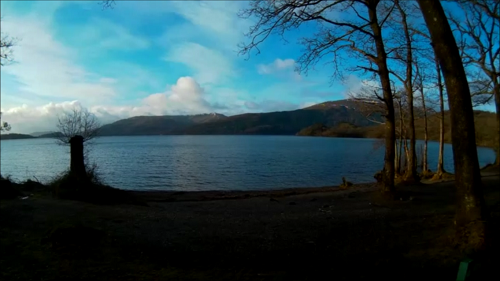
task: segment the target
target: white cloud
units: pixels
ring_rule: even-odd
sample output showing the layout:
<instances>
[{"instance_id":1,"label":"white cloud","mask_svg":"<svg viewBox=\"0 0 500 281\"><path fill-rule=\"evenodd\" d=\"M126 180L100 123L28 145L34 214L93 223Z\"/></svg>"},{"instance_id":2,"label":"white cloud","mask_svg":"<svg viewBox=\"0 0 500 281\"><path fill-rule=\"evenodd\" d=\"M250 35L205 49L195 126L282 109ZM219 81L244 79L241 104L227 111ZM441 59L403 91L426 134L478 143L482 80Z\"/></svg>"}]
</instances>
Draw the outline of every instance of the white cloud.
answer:
<instances>
[{"instance_id":1,"label":"white cloud","mask_svg":"<svg viewBox=\"0 0 500 281\"><path fill-rule=\"evenodd\" d=\"M89 111L95 114L103 124L113 122L123 118L144 115L183 115L209 113L215 111L216 107L208 102L204 89L191 77L182 77L178 79L176 84L172 86L166 92L152 94L141 100L139 106L124 106L102 105L88 106ZM57 116L65 111L75 107L83 107L82 103L76 100L67 102L55 103L52 102L42 106L31 106L24 104L18 107L14 107L6 109L2 108L2 119L8 122L12 125L12 132L23 133L29 133L37 131L42 131L55 130L55 126L57 122Z\"/></svg>"},{"instance_id":2,"label":"white cloud","mask_svg":"<svg viewBox=\"0 0 500 281\"><path fill-rule=\"evenodd\" d=\"M175 62L182 63L188 66L195 72L194 76L199 83L203 85L204 83L213 84L219 83L229 80L227 79L235 76L235 70L232 61L220 52L203 46L196 43L187 43L179 44L173 47L165 58L165 60Z\"/></svg>"},{"instance_id":3,"label":"white cloud","mask_svg":"<svg viewBox=\"0 0 500 281\"><path fill-rule=\"evenodd\" d=\"M172 2L175 6L175 12L181 15L195 25L213 34L217 34L219 38L224 39L224 44L237 44L243 37L249 23L242 19L238 18L237 14L240 8L245 4L237 1L207 1L203 2L199 1L187 2Z\"/></svg>"},{"instance_id":4,"label":"white cloud","mask_svg":"<svg viewBox=\"0 0 500 281\"><path fill-rule=\"evenodd\" d=\"M206 94L203 88L198 84L194 78L190 77L182 77L178 79L176 84L172 86L166 92L151 94L140 101L140 105L136 106L94 106L90 108L90 111L96 114L105 123L115 121L119 119L142 115L182 115L199 114L212 112L214 108L207 100Z\"/></svg>"},{"instance_id":5,"label":"white cloud","mask_svg":"<svg viewBox=\"0 0 500 281\"><path fill-rule=\"evenodd\" d=\"M258 73L261 74L272 74L280 71L294 69L295 65L295 60L291 59L287 59L283 60L279 58L273 62L269 64L260 64L256 67L258 67Z\"/></svg>"},{"instance_id":6,"label":"white cloud","mask_svg":"<svg viewBox=\"0 0 500 281\"><path fill-rule=\"evenodd\" d=\"M115 96L115 89L107 83L101 83L96 75L87 71L75 63L77 53L63 45L55 39L49 28L50 22L34 14L19 17L11 16L2 21L2 32L6 32L11 36L21 38L16 46L14 55L15 63L2 68L2 73L9 74L8 79L12 77L20 85L18 89L4 87L2 82L2 95L16 96L16 92L32 93L32 95L45 98L46 100L63 99L69 100L74 99L83 99L95 102L109 99ZM2 79L8 77L2 75Z\"/></svg>"},{"instance_id":7,"label":"white cloud","mask_svg":"<svg viewBox=\"0 0 500 281\"><path fill-rule=\"evenodd\" d=\"M184 18L188 23L169 25L161 39L167 42L171 42L176 39L200 43L204 42L207 46L221 50L233 52L236 54L237 46L244 38L244 34L252 24L250 20L238 18L238 11L248 4L243 1L169 1L149 3L142 1L128 5L129 10L133 8L138 12L152 16L157 15L163 17L171 13L175 14Z\"/></svg>"},{"instance_id":8,"label":"white cloud","mask_svg":"<svg viewBox=\"0 0 500 281\"><path fill-rule=\"evenodd\" d=\"M172 25L167 25L163 35L158 38L157 42L164 46L167 50L166 60L184 64L193 70L192 74L201 85L205 86L222 84L237 76L239 71L235 66L237 59L238 44L244 40L244 34L252 22L238 17L238 11L248 3L237 1L185 1L179 2L169 1L151 3L148 7L142 6L142 11L146 10L151 13L160 13L166 14L171 13L186 19L181 23L176 22Z\"/></svg>"},{"instance_id":9,"label":"white cloud","mask_svg":"<svg viewBox=\"0 0 500 281\"><path fill-rule=\"evenodd\" d=\"M355 94L359 93L364 89L372 90L376 90L381 89L380 81L376 80L366 79L362 79L357 76L353 75L349 75L344 82L345 89L344 93L344 97L346 98L350 97L351 94Z\"/></svg>"},{"instance_id":10,"label":"white cloud","mask_svg":"<svg viewBox=\"0 0 500 281\"><path fill-rule=\"evenodd\" d=\"M258 73L262 75L275 75L282 78L291 78L292 80L297 82L302 81L302 76L297 72L295 70L296 63L294 59L284 59L277 58L274 62L267 64L258 64L257 69Z\"/></svg>"},{"instance_id":11,"label":"white cloud","mask_svg":"<svg viewBox=\"0 0 500 281\"><path fill-rule=\"evenodd\" d=\"M12 125L12 132L23 133L28 133L44 131L51 131L56 129L57 120L59 115L75 107L81 107L81 103L77 101L69 101L71 102L54 103L52 102L42 106L29 106L25 104L19 107L11 108L7 110L2 109L2 119Z\"/></svg>"}]
</instances>

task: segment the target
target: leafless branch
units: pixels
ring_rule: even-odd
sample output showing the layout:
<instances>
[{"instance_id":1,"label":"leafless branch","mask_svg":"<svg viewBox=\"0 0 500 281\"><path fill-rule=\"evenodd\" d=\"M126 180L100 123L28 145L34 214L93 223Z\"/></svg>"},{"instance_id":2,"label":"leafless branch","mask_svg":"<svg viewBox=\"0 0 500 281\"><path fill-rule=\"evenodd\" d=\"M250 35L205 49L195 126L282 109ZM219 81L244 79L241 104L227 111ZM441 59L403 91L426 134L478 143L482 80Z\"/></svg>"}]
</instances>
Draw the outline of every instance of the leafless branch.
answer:
<instances>
[{"instance_id":1,"label":"leafless branch","mask_svg":"<svg viewBox=\"0 0 500 281\"><path fill-rule=\"evenodd\" d=\"M464 64L468 65L472 64L481 69L494 85L500 84L500 45L497 43L500 42L500 1L480 0L473 0L469 1L458 1L459 5L466 16L462 19L450 14L449 18L456 31L457 42L458 41Z\"/></svg>"},{"instance_id":2,"label":"leafless branch","mask_svg":"<svg viewBox=\"0 0 500 281\"><path fill-rule=\"evenodd\" d=\"M0 36L0 66L3 66L7 64L12 61L12 54L13 54L12 50L16 43L16 42L15 38L13 38L5 34L1 33Z\"/></svg>"},{"instance_id":3,"label":"leafless branch","mask_svg":"<svg viewBox=\"0 0 500 281\"><path fill-rule=\"evenodd\" d=\"M104 1L100 1L99 4L102 5L103 9L112 9L116 3L115 2L114 0L102 0Z\"/></svg>"},{"instance_id":4,"label":"leafless branch","mask_svg":"<svg viewBox=\"0 0 500 281\"><path fill-rule=\"evenodd\" d=\"M250 8L241 10L239 14L240 18L249 18L256 19L256 22L245 35L249 38L249 42L240 44L240 54L249 56L252 51L260 52L259 47L267 38L273 34L283 37L287 31L296 29L307 23L313 22L318 25L317 31L309 36L300 39L299 43L303 46L302 55L297 61L297 72L306 74L310 68L327 56L333 56L326 62L334 65L332 76L343 77L342 71L339 67L341 59L356 54L363 58L375 62L377 58L374 46L374 36L370 26L371 20L361 14L361 10L366 9L376 1L358 0L336 0L332 1L310 0L300 0L278 1L257 0L250 2ZM352 13L358 16L346 18L331 16L331 13L339 13L337 12ZM393 11L389 8L384 14L383 21ZM365 71L365 69L357 67L356 71Z\"/></svg>"},{"instance_id":5,"label":"leafless branch","mask_svg":"<svg viewBox=\"0 0 500 281\"><path fill-rule=\"evenodd\" d=\"M75 108L70 111L65 112L62 116L59 116L58 121L57 127L61 135L58 139L61 144L68 145L71 138L78 135L83 137L84 142L90 141L97 136L100 128L100 124L94 114L83 108Z\"/></svg>"}]
</instances>

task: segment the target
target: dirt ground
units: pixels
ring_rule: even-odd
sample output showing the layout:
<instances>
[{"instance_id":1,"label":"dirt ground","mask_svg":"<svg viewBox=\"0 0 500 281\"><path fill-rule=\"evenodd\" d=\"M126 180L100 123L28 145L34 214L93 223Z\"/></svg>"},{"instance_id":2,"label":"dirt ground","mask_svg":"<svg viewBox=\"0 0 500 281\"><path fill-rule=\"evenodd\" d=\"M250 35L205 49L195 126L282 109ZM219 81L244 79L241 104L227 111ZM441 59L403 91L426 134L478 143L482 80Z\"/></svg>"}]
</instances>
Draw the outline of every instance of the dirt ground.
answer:
<instances>
[{"instance_id":1,"label":"dirt ground","mask_svg":"<svg viewBox=\"0 0 500 281\"><path fill-rule=\"evenodd\" d=\"M389 202L380 199L373 184L356 185L346 190L336 188L300 189L269 192L227 192L167 193L139 192L133 193L146 202L148 206L120 205L106 206L66 200L57 200L47 196L35 194L27 198L0 201L0 280L369 280L456 280L459 262L464 257L452 247L455 193L453 181L404 187L403 199ZM495 235L499 234L500 200L499 176L490 173L483 176L485 196L491 212L490 227ZM497 280L491 274L499 275L486 266L478 279ZM498 254L499 246L495 242L492 246Z\"/></svg>"}]
</instances>

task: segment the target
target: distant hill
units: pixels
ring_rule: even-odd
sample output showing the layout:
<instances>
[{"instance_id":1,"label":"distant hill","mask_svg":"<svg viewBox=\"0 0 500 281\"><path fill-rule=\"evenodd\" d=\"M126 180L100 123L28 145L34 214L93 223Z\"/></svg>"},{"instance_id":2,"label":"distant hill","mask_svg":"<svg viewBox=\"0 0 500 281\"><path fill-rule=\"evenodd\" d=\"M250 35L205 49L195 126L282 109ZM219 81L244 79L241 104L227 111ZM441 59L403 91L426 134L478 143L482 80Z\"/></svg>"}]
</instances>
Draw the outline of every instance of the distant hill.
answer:
<instances>
[{"instance_id":1,"label":"distant hill","mask_svg":"<svg viewBox=\"0 0 500 281\"><path fill-rule=\"evenodd\" d=\"M50 132L46 134L39 135L38 138L58 138L62 136L62 133L58 132Z\"/></svg>"},{"instance_id":2,"label":"distant hill","mask_svg":"<svg viewBox=\"0 0 500 281\"><path fill-rule=\"evenodd\" d=\"M40 132L35 132L28 134L35 137L38 137L43 135L47 135L55 132L53 131L44 131Z\"/></svg>"},{"instance_id":3,"label":"distant hill","mask_svg":"<svg viewBox=\"0 0 500 281\"><path fill-rule=\"evenodd\" d=\"M183 134L185 129L196 124L204 124L229 118L220 114L212 113L210 114L191 115L179 116L139 116L120 120L110 124L102 126L99 133L100 136L150 135L160 135Z\"/></svg>"},{"instance_id":4,"label":"distant hill","mask_svg":"<svg viewBox=\"0 0 500 281\"><path fill-rule=\"evenodd\" d=\"M35 138L35 137L31 135L23 134L9 133L11 134L0 134L0 139L3 140L7 140L24 139L30 139Z\"/></svg>"},{"instance_id":5,"label":"distant hill","mask_svg":"<svg viewBox=\"0 0 500 281\"><path fill-rule=\"evenodd\" d=\"M125 119L103 126L100 132L100 136L127 135L169 135L173 134L208 135L260 134L265 135L294 135L302 129L316 123L322 123L328 126L334 126L340 123L350 123L360 127L373 125L356 107L360 102L346 101L334 101L320 104L299 110L264 113L248 113L228 117L220 114L208 114L188 116L141 116ZM381 120L381 116L376 117Z\"/></svg>"},{"instance_id":6,"label":"distant hill","mask_svg":"<svg viewBox=\"0 0 500 281\"><path fill-rule=\"evenodd\" d=\"M360 127L348 122L334 126L330 126L320 123L303 128L297 135L306 136L341 137L376 138L384 138L384 125L368 126ZM494 147L498 139L498 134L496 128L496 118L495 113L482 111L474 111L476 135L476 142L478 146ZM428 118L428 140L439 141L440 121L440 114L431 114ZM445 143L451 143L451 128L449 111L445 112ZM418 118L415 122L417 139L424 139L424 118Z\"/></svg>"}]
</instances>

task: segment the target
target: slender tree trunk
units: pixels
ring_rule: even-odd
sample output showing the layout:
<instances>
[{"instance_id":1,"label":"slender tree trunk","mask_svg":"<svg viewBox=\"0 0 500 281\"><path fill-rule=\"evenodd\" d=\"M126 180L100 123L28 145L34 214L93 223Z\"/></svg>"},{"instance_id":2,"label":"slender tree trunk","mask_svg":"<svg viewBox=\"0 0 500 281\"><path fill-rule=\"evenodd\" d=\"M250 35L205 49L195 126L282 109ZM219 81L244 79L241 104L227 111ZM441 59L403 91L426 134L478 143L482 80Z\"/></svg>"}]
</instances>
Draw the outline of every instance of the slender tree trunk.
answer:
<instances>
[{"instance_id":1,"label":"slender tree trunk","mask_svg":"<svg viewBox=\"0 0 500 281\"><path fill-rule=\"evenodd\" d=\"M402 172L402 156L403 142L402 135L400 135L399 142L399 160L398 158L399 164L399 174L403 173Z\"/></svg>"},{"instance_id":2,"label":"slender tree trunk","mask_svg":"<svg viewBox=\"0 0 500 281\"><path fill-rule=\"evenodd\" d=\"M500 85L495 78L494 83L494 93L496 113L497 125L497 135L496 154L496 159L495 164L500 166Z\"/></svg>"},{"instance_id":3,"label":"slender tree trunk","mask_svg":"<svg viewBox=\"0 0 500 281\"><path fill-rule=\"evenodd\" d=\"M399 175L400 167L400 158L398 152L398 142L395 142L395 176Z\"/></svg>"},{"instance_id":4,"label":"slender tree trunk","mask_svg":"<svg viewBox=\"0 0 500 281\"><path fill-rule=\"evenodd\" d=\"M401 113L400 119L401 125L402 123L401 129L402 127L403 144L404 154L404 167L403 171L406 176L407 171L409 168L409 163L408 159L410 158L409 153L410 155L410 151L408 145L408 137L406 124L404 120L405 120L405 115L404 117ZM400 110L402 110L402 107L400 103Z\"/></svg>"},{"instance_id":5,"label":"slender tree trunk","mask_svg":"<svg viewBox=\"0 0 500 281\"><path fill-rule=\"evenodd\" d=\"M410 168L409 164L410 152L408 144L408 138L405 130L404 140L404 144L405 160L405 171L404 169L406 175L407 170Z\"/></svg>"},{"instance_id":6,"label":"slender tree trunk","mask_svg":"<svg viewBox=\"0 0 500 281\"><path fill-rule=\"evenodd\" d=\"M401 175L401 162L402 156L403 136L403 130L402 111L402 107L400 98L397 102L399 107L399 144L396 148L397 165L396 172L398 176Z\"/></svg>"},{"instance_id":7,"label":"slender tree trunk","mask_svg":"<svg viewBox=\"0 0 500 281\"><path fill-rule=\"evenodd\" d=\"M482 192L482 184L478 160L475 136L475 128L471 97L467 79L456 42L444 11L439 1L431 0L417 0L430 33L434 48L442 69L447 90L451 118L452 140L455 171L455 183L457 194L456 222L458 243L462 249L468 252L473 252L484 249L487 241L485 220L487 216L484 199Z\"/></svg>"},{"instance_id":8,"label":"slender tree trunk","mask_svg":"<svg viewBox=\"0 0 500 281\"><path fill-rule=\"evenodd\" d=\"M440 109L440 127L439 148L439 152L437 168L436 174L438 179L442 178L442 176L445 172L444 167L444 145L445 123L444 100L444 92L441 75L441 71L437 57L435 59L437 75L439 95Z\"/></svg>"},{"instance_id":9,"label":"slender tree trunk","mask_svg":"<svg viewBox=\"0 0 500 281\"><path fill-rule=\"evenodd\" d=\"M403 26L404 34L406 42L406 74L405 81L404 85L407 97L409 118L409 134L410 144L408 156L407 160L408 168L406 171L405 179L411 181L418 181L417 173L416 170L417 166L416 162L416 144L415 121L414 115L413 92L413 64L412 41L409 30L407 21L407 17L405 11L401 7L398 0L395 3L400 12L401 16L401 22Z\"/></svg>"},{"instance_id":10,"label":"slender tree trunk","mask_svg":"<svg viewBox=\"0 0 500 281\"><path fill-rule=\"evenodd\" d=\"M387 109L385 117L385 152L383 174L382 172L383 182L382 193L392 195L394 192L394 183L395 171L394 167L395 151L395 115L390 78L387 63L387 56L382 36L382 32L377 15L377 6L380 0L370 0L368 12L371 23L370 26L372 30L377 54L376 63L378 67L378 72L383 92L383 96Z\"/></svg>"},{"instance_id":11,"label":"slender tree trunk","mask_svg":"<svg viewBox=\"0 0 500 281\"><path fill-rule=\"evenodd\" d=\"M396 170L397 174L400 175L402 174L402 166L401 162L402 158L403 140L403 125L404 121L403 120L402 103L401 99L398 99L397 102L399 113L399 147L399 151L397 151L398 164L398 168Z\"/></svg>"},{"instance_id":12,"label":"slender tree trunk","mask_svg":"<svg viewBox=\"0 0 500 281\"><path fill-rule=\"evenodd\" d=\"M427 152L428 148L428 123L426 107L425 101L425 97L423 88L421 88L420 91L421 94L424 117L424 146L422 154L422 168L423 174L426 174L428 170Z\"/></svg>"}]
</instances>

